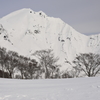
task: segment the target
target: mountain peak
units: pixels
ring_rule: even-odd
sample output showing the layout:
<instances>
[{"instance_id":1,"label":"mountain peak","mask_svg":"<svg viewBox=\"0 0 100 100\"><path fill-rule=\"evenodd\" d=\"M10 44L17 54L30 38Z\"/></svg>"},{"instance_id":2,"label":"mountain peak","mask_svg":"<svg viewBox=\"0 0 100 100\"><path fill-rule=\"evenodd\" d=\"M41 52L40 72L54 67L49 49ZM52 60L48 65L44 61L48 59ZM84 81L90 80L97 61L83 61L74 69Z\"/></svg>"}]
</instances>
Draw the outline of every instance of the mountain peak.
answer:
<instances>
[{"instance_id":1,"label":"mountain peak","mask_svg":"<svg viewBox=\"0 0 100 100\"><path fill-rule=\"evenodd\" d=\"M2 20L4 19L4 20L14 17L21 15L25 15L26 13L26 15L32 11L30 8L25 8L18 10L11 13L3 17Z\"/></svg>"},{"instance_id":2,"label":"mountain peak","mask_svg":"<svg viewBox=\"0 0 100 100\"><path fill-rule=\"evenodd\" d=\"M29 57L31 57L34 52L38 50L51 49L53 49L55 56L57 56L60 58L59 63L66 67L66 59L71 62L74 58L75 58L76 54L83 53L91 52L98 53L100 49L100 44L99 46L100 40L100 35L94 36L87 36L82 34L78 32L69 25L64 22L60 19L59 18L49 17L43 12L42 11L36 12L29 8L26 8L19 10L12 13L0 19L0 47L1 45L9 49L8 47L11 47L13 51L14 50L17 50L18 52L19 53ZM5 38L5 34L6 36L8 38Z\"/></svg>"}]
</instances>

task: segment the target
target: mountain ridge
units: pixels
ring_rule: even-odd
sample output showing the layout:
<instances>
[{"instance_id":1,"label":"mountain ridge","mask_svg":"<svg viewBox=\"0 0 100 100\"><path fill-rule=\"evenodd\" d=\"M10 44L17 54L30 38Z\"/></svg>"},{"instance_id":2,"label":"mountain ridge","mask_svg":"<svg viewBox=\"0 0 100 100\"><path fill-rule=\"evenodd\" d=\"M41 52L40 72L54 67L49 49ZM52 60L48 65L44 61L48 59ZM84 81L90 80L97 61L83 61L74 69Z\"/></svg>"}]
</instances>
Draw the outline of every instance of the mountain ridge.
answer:
<instances>
[{"instance_id":1,"label":"mountain ridge","mask_svg":"<svg viewBox=\"0 0 100 100\"><path fill-rule=\"evenodd\" d=\"M99 53L100 49L100 45L99 47L100 41L100 34L87 36L78 32L69 25L62 21L61 19L52 17L48 17L43 11L35 12L29 8L25 8L20 10L19 10L12 13L0 19L0 46L3 46L14 51L16 51L21 54L30 57L32 57L32 55L36 50L49 49L53 49L54 51L55 56L58 56L60 59L59 63L66 68L66 60L70 61L70 62L75 58L76 54L83 53L93 52L94 53Z\"/></svg>"}]
</instances>

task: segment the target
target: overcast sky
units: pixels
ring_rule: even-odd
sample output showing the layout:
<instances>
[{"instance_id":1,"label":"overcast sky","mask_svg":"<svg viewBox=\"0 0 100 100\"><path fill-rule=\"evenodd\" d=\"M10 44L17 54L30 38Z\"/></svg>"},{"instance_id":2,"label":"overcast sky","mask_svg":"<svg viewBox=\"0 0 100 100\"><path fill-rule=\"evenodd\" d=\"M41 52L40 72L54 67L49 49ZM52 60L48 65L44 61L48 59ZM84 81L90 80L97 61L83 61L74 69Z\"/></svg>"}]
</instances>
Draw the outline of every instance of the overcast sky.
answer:
<instances>
[{"instance_id":1,"label":"overcast sky","mask_svg":"<svg viewBox=\"0 0 100 100\"><path fill-rule=\"evenodd\" d=\"M34 11L40 11L40 10L44 12L49 16L61 18L63 21L70 25L78 31L82 33L88 34L95 33L100 33L100 0L0 0L0 18L14 11L24 8L30 8Z\"/></svg>"}]
</instances>

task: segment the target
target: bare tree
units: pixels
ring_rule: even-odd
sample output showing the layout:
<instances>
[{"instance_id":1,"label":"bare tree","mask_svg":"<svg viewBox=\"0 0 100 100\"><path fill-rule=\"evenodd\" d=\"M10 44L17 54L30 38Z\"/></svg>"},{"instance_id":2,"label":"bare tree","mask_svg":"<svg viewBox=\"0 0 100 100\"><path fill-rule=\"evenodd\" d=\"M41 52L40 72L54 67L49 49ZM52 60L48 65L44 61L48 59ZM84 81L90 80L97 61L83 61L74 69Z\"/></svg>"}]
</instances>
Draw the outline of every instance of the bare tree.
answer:
<instances>
[{"instance_id":1,"label":"bare tree","mask_svg":"<svg viewBox=\"0 0 100 100\"><path fill-rule=\"evenodd\" d=\"M92 77L97 75L100 70L100 55L98 54L88 53L84 53L86 54L81 54L77 56L73 62L75 65L75 67L74 67L76 70L83 71L88 77Z\"/></svg>"},{"instance_id":2,"label":"bare tree","mask_svg":"<svg viewBox=\"0 0 100 100\"><path fill-rule=\"evenodd\" d=\"M6 55L6 49L4 48L0 48L0 61L2 72L3 79L4 77L5 66L6 60L7 62Z\"/></svg>"},{"instance_id":3,"label":"bare tree","mask_svg":"<svg viewBox=\"0 0 100 100\"><path fill-rule=\"evenodd\" d=\"M24 73L25 73L27 68L27 64L24 58L25 57L21 55L19 56L18 65L18 69L19 69L21 74L21 78L24 79Z\"/></svg>"},{"instance_id":4,"label":"bare tree","mask_svg":"<svg viewBox=\"0 0 100 100\"><path fill-rule=\"evenodd\" d=\"M36 61L32 59L32 60L29 61L28 65L28 69L27 70L31 79L33 78L33 74L37 71L38 71L39 68L37 66L37 62Z\"/></svg>"},{"instance_id":5,"label":"bare tree","mask_svg":"<svg viewBox=\"0 0 100 100\"><path fill-rule=\"evenodd\" d=\"M6 66L8 73L9 71L10 78L13 78L14 76L13 77L14 73L14 69L17 67L18 63L18 53L12 51L8 51L7 55L6 56L8 61L6 62Z\"/></svg>"},{"instance_id":6,"label":"bare tree","mask_svg":"<svg viewBox=\"0 0 100 100\"><path fill-rule=\"evenodd\" d=\"M42 70L44 74L45 72L45 78L51 78L56 69L57 67L58 69L57 61L59 60L57 56L55 59L53 52L53 50L49 49L47 50L43 50L37 51L32 55L34 55L40 60L41 72Z\"/></svg>"}]
</instances>

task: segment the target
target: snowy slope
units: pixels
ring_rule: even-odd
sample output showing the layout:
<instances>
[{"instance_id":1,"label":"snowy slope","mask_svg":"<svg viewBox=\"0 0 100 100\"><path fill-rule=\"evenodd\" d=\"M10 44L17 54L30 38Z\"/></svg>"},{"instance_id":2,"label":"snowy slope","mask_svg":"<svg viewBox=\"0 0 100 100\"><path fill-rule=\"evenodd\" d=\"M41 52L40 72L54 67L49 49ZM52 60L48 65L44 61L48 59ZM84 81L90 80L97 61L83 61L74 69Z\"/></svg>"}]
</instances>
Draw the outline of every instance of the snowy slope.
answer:
<instances>
[{"instance_id":1,"label":"snowy slope","mask_svg":"<svg viewBox=\"0 0 100 100\"><path fill-rule=\"evenodd\" d=\"M99 53L100 49L99 43L100 41L100 35L88 36L86 36L80 33L75 30L70 26L62 21L62 20L58 18L48 17L45 13L41 11L39 12L35 12L30 9L23 9L16 11L0 19L0 46L5 47L11 50L16 51L20 54L30 57L31 57L33 53L37 50L48 49L53 49L55 54L55 56L57 56L60 58L59 63L62 64L63 67L66 66L66 60L70 61L70 62L75 58L76 54L88 52L92 52Z\"/></svg>"},{"instance_id":2,"label":"snowy slope","mask_svg":"<svg viewBox=\"0 0 100 100\"><path fill-rule=\"evenodd\" d=\"M5 79L0 79L0 100L100 100L100 77L96 77L94 78L84 78L68 79L61 79L45 80L27 80Z\"/></svg>"}]
</instances>

